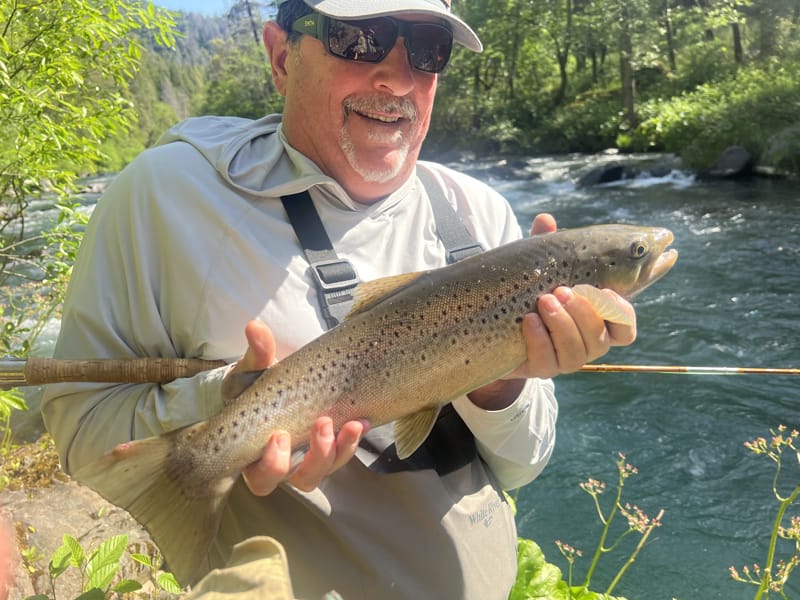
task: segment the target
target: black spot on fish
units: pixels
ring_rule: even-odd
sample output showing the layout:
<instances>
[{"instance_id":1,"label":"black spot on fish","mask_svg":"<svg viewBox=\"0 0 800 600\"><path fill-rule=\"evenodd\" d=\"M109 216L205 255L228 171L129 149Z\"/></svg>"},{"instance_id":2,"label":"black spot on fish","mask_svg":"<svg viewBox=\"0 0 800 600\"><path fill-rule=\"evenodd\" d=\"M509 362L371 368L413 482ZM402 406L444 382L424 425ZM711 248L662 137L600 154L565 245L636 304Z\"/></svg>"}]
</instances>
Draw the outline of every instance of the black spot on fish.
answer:
<instances>
[{"instance_id":1,"label":"black spot on fish","mask_svg":"<svg viewBox=\"0 0 800 600\"><path fill-rule=\"evenodd\" d=\"M515 318L515 322L518 324L522 323L523 321L523 317L521 316L519 316Z\"/></svg>"}]
</instances>

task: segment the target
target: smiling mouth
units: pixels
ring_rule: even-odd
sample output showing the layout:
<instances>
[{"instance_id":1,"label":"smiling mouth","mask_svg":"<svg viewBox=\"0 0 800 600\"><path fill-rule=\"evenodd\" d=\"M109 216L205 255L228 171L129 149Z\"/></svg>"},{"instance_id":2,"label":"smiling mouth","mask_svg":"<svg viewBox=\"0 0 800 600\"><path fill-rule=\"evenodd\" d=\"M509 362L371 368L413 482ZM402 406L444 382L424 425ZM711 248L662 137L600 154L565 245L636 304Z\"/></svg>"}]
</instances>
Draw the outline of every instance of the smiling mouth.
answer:
<instances>
[{"instance_id":1,"label":"smiling mouth","mask_svg":"<svg viewBox=\"0 0 800 600\"><path fill-rule=\"evenodd\" d=\"M414 122L417 115L416 108L407 98L393 98L373 97L371 98L350 98L345 100L343 105L346 115L355 114L372 122L394 125L404 121Z\"/></svg>"},{"instance_id":2,"label":"smiling mouth","mask_svg":"<svg viewBox=\"0 0 800 600\"><path fill-rule=\"evenodd\" d=\"M369 113L353 109L352 108L349 112L353 113L364 118L375 121L388 124L395 124L405 119L400 116L390 116L381 114Z\"/></svg>"}]
</instances>

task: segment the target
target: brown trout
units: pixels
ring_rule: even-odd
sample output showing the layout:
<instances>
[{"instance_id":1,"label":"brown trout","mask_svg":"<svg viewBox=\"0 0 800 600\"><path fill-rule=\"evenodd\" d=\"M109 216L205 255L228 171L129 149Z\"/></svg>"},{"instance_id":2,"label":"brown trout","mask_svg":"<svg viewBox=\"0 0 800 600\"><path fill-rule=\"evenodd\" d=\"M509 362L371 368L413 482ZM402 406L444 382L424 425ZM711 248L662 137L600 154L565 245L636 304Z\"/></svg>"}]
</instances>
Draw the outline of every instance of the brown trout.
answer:
<instances>
[{"instance_id":1,"label":"brown trout","mask_svg":"<svg viewBox=\"0 0 800 600\"><path fill-rule=\"evenodd\" d=\"M441 406L512 371L528 358L520 327L524 314L536 311L536 298L563 284L588 297L606 321L625 321L625 315L598 288L610 288L629 299L667 273L677 259L677 252L668 248L674 236L666 229L624 225L600 225L525 238L443 268L365 282L357 288L355 305L345 321L265 371L241 375L241 392L213 418L158 437L119 444L100 460L76 472L76 478L89 484L113 503L126 509L149 530L174 574L185 585L202 575L208 549L217 531L225 499L244 466L258 459L273 430L288 430L295 450L307 446L312 423L321 415L331 416L336 430L348 420L364 418L374 427L394 421L397 456L409 457L428 436Z\"/></svg>"}]
</instances>

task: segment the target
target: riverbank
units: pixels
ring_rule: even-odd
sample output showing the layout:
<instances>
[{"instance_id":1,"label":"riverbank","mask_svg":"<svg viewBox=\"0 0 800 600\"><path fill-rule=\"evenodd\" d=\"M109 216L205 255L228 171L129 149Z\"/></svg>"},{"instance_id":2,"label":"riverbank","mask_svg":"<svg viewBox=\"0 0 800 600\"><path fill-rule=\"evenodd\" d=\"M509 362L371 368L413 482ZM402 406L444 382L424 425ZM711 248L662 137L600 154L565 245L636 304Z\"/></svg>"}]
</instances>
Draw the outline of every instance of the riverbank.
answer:
<instances>
[{"instance_id":1,"label":"riverbank","mask_svg":"<svg viewBox=\"0 0 800 600\"><path fill-rule=\"evenodd\" d=\"M178 597L164 592L156 593L150 580L150 571L131 558L129 553L134 552L153 557L156 553L156 548L149 536L125 511L114 506L85 486L73 481L61 469L52 440L45 434L36 441L18 446L6 455L0 468L0 482L7 483L0 496L0 511L13 526L16 544L14 583L7 600L22 600L38 593L48 598L77 598L81 593L81 576L77 569L70 568L55 580L56 593L51 589L48 564L66 534L76 538L87 553L114 535L123 534L128 535L128 551L120 562L119 574L121 578L135 579L143 585L143 590L123 596L132 600L140 598L159 598L163 600Z\"/></svg>"}]
</instances>

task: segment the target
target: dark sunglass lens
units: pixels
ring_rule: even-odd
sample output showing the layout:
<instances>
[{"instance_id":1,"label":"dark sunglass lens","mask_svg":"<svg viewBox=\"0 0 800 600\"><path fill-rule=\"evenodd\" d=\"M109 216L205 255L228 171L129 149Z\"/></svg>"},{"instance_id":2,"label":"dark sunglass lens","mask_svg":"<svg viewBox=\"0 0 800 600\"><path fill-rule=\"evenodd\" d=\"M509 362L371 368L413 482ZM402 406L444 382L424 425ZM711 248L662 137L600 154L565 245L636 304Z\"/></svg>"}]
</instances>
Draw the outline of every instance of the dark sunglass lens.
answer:
<instances>
[{"instance_id":1,"label":"dark sunglass lens","mask_svg":"<svg viewBox=\"0 0 800 600\"><path fill-rule=\"evenodd\" d=\"M422 71L433 73L441 72L448 63L452 49L453 41L452 33L445 27L435 24L418 23L411 26L410 38L407 42L411 63L413 67Z\"/></svg>"},{"instance_id":2,"label":"dark sunglass lens","mask_svg":"<svg viewBox=\"0 0 800 600\"><path fill-rule=\"evenodd\" d=\"M397 29L389 19L378 19L366 21L346 22L330 19L328 27L328 45L331 52L340 57L356 61L379 62L390 52L397 38Z\"/></svg>"}]
</instances>

